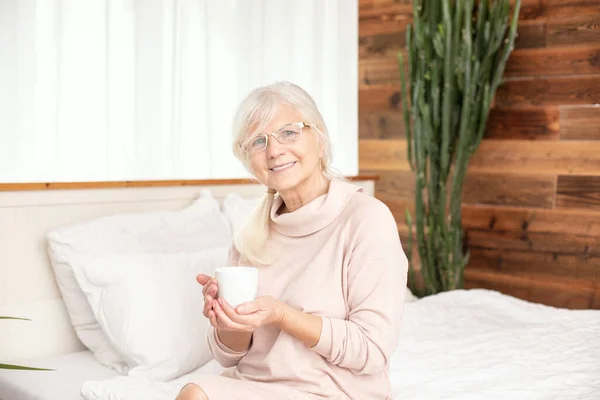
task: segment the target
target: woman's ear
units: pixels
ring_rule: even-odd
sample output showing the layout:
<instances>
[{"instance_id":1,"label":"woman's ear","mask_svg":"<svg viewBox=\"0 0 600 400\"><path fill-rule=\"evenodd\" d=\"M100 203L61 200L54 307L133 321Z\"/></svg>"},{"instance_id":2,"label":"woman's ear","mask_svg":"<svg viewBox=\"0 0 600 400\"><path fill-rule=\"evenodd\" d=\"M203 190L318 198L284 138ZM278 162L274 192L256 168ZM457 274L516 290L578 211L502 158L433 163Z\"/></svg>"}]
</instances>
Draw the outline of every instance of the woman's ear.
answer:
<instances>
[{"instance_id":1,"label":"woman's ear","mask_svg":"<svg viewBox=\"0 0 600 400\"><path fill-rule=\"evenodd\" d=\"M319 140L319 158L323 159L324 157L325 144L324 143L322 140Z\"/></svg>"}]
</instances>

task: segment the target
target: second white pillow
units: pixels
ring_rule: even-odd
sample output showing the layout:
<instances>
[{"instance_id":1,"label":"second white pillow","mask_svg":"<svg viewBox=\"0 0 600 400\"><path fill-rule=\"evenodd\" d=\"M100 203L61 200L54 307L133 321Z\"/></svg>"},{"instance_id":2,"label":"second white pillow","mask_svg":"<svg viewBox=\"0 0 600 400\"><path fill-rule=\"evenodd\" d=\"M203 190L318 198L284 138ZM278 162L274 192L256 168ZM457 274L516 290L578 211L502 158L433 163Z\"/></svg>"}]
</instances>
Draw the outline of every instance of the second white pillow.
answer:
<instances>
[{"instance_id":1,"label":"second white pillow","mask_svg":"<svg viewBox=\"0 0 600 400\"><path fill-rule=\"evenodd\" d=\"M224 247L193 253L176 253L134 254L87 257L79 259L74 274L89 303L98 322L111 343L129 365L129 375L161 381L171 380L196 369L212 359L205 338L209 322L202 314L203 303L201 286L194 279L199 272L213 276L215 268L225 265L229 248Z\"/></svg>"}]
</instances>

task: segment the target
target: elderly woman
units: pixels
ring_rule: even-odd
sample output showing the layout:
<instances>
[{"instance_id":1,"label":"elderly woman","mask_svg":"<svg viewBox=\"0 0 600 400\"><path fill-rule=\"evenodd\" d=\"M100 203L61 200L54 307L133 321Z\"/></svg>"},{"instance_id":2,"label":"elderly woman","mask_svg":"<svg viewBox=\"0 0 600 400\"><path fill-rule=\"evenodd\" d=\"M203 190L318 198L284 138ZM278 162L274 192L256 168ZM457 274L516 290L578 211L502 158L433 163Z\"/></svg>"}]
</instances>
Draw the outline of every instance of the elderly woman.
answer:
<instances>
[{"instance_id":1,"label":"elderly woman","mask_svg":"<svg viewBox=\"0 0 600 400\"><path fill-rule=\"evenodd\" d=\"M205 275L198 276L204 295L204 314L211 321L207 339L214 358L226 369L220 376L208 376L185 385L176 400L265 399L289 400L298 399L392 399L387 364L398 343L407 274L407 260L401 246L394 218L385 205L331 171L331 147L325 123L312 98L298 86L288 83L279 83L255 89L241 103L235 121L235 153L257 179L268 188L263 203L249 219L248 224L235 235L229 265L252 265L259 268L259 297L234 309L216 296L219 282Z\"/></svg>"}]
</instances>

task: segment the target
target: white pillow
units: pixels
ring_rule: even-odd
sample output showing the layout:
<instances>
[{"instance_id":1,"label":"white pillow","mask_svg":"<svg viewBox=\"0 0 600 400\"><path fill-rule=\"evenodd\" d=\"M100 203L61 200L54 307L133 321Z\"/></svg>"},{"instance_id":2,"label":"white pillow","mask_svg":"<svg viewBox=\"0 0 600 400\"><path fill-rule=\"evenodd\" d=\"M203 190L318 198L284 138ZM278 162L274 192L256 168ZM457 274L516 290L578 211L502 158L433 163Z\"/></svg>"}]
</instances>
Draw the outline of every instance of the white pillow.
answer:
<instances>
[{"instance_id":1,"label":"white pillow","mask_svg":"<svg viewBox=\"0 0 600 400\"><path fill-rule=\"evenodd\" d=\"M223 211L232 227L233 231L234 232L240 229L251 214L259 205L263 198L264 197L245 198L236 193L230 193L223 201Z\"/></svg>"},{"instance_id":2,"label":"white pillow","mask_svg":"<svg viewBox=\"0 0 600 400\"><path fill-rule=\"evenodd\" d=\"M128 375L161 381L168 381L195 370L212 359L205 337L209 322L202 314L203 303L201 286L194 279L199 272L213 276L215 268L225 265L228 257L229 246L195 253L177 253L94 256L80 257L73 269L74 274L89 302L94 315L113 346L124 358L129 368Z\"/></svg>"},{"instance_id":3,"label":"white pillow","mask_svg":"<svg viewBox=\"0 0 600 400\"><path fill-rule=\"evenodd\" d=\"M73 264L78 256L96 256L126 254L196 252L204 249L230 246L231 238L229 223L221 211L218 201L206 190L200 198L187 208L176 211L150 212L134 214L119 214L95 219L80 223L53 229L47 234L48 252L58 285L72 324L80 340L94 355L100 363L121 373L126 373L128 369L124 359L107 340L73 274Z\"/></svg>"}]
</instances>

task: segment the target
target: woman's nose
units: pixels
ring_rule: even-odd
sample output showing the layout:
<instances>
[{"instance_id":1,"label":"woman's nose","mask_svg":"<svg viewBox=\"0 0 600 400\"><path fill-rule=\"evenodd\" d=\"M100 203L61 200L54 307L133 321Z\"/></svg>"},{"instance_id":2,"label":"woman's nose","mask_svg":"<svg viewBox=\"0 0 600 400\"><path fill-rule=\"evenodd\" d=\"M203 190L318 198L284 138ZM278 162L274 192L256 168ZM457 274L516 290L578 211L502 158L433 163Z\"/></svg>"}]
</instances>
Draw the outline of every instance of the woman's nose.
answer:
<instances>
[{"instance_id":1,"label":"woman's nose","mask_svg":"<svg viewBox=\"0 0 600 400\"><path fill-rule=\"evenodd\" d=\"M276 158L284 154L285 154L285 147L281 144L274 138L270 137L267 144L267 156L270 158Z\"/></svg>"}]
</instances>

